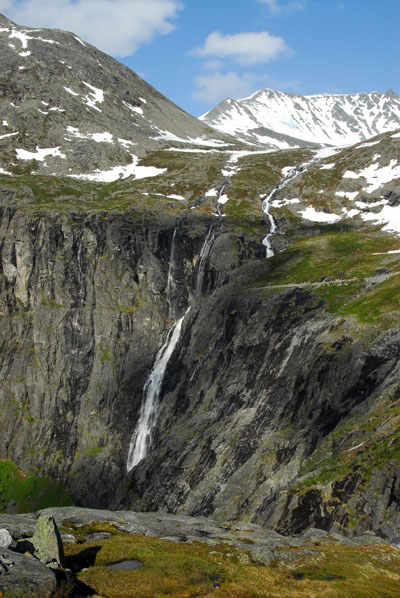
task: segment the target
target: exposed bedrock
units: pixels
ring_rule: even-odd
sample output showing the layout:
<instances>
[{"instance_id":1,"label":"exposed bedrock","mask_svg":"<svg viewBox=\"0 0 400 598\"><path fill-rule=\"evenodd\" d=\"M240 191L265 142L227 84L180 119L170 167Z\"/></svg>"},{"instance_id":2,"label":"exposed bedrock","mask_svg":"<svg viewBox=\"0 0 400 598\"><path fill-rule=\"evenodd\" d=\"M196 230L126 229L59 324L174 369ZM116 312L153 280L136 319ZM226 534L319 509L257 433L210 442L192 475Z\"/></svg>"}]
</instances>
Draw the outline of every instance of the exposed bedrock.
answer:
<instances>
[{"instance_id":1,"label":"exposed bedrock","mask_svg":"<svg viewBox=\"0 0 400 598\"><path fill-rule=\"evenodd\" d=\"M261 283L271 263L263 258L264 247L225 229L219 230L204 266L202 294L194 293L201 253L211 224L217 226L217 218L186 212L177 223L175 214L143 215L32 213L4 209L1 214L1 379L0 457L10 457L22 470L50 474L70 490L73 501L82 506L168 511L191 515L211 515L218 520L242 518L289 533L298 533L311 525L351 533L374 528L390 538L399 526L398 460L391 461L383 468L370 468L368 479L353 469L335 481L309 488L300 485L303 464L358 407L364 415L388 393L396 397L399 369L400 333L397 328L384 330L325 312L323 302L304 287L269 288ZM129 444L139 416L143 387L173 321L170 305L177 319L191 305L164 377L157 420L150 452L128 475L125 469ZM336 449L360 442L353 433L327 445L319 458L322 462Z\"/></svg>"},{"instance_id":2,"label":"exposed bedrock","mask_svg":"<svg viewBox=\"0 0 400 598\"><path fill-rule=\"evenodd\" d=\"M260 262L238 270L236 279L193 307L181 344L181 350L175 354L164 389L153 451L132 473L129 487L114 505L179 512L194 515L212 515L216 519L248 518L257 523L296 533L309 526L350 531L348 511L340 507L341 500L351 501L353 512L364 513L364 519L356 525L358 530L383 527L384 514L392 504L393 526L399 522L389 493L382 491L398 470L398 464L374 477L375 491L360 490L362 475L354 475L352 483L336 483L333 498L325 496L321 489L314 492L315 500L294 491L287 500L288 490L296 481L302 464L337 425L355 408L378 396L399 379L398 355L400 339L399 330L379 334L327 314L318 300L304 289L290 288L265 297L248 284L265 265Z\"/></svg>"},{"instance_id":3,"label":"exposed bedrock","mask_svg":"<svg viewBox=\"0 0 400 598\"><path fill-rule=\"evenodd\" d=\"M159 349L171 325L166 298L168 275L171 270L174 281L171 297L178 315L183 313L192 298L193 279L199 254L213 217L181 217L176 237L175 263L170 263L171 242L177 222L174 214L145 216L134 213L120 215L100 213L96 214L27 213L6 208L1 211L0 346L1 350L0 399L0 457L9 457L24 470L51 474L69 488L74 501L84 505L108 506L115 493L115 484L124 480L128 443L138 417L144 383ZM217 243L228 251L226 256L210 257L205 274L205 288L221 284L243 260L262 253L262 248L240 236L227 234Z\"/></svg>"}]
</instances>

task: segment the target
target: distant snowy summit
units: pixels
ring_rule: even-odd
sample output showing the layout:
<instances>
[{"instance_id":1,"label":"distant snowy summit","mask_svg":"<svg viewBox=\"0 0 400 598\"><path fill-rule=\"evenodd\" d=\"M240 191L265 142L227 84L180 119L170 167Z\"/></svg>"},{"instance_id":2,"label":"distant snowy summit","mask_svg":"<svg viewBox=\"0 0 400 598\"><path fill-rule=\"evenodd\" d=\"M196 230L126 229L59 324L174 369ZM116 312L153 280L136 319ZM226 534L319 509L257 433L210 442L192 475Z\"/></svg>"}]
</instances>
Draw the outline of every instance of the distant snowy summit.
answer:
<instances>
[{"instance_id":1,"label":"distant snowy summit","mask_svg":"<svg viewBox=\"0 0 400 598\"><path fill-rule=\"evenodd\" d=\"M324 94L305 96L266 89L262 89L245 99L226 99L199 119L223 133L227 133L247 142L274 147L280 149L316 144L339 146L354 144L379 134L391 131L400 127L400 99L391 89L384 93L377 92L340 95Z\"/></svg>"}]
</instances>

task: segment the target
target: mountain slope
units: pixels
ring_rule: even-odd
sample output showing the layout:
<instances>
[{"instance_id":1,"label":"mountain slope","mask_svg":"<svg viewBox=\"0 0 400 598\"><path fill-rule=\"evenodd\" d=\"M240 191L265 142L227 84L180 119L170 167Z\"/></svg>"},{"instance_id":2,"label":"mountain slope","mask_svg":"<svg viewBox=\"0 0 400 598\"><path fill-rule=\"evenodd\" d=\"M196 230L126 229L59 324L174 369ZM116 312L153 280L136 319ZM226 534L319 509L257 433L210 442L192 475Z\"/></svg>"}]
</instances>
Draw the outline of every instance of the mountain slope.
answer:
<instances>
[{"instance_id":1,"label":"mountain slope","mask_svg":"<svg viewBox=\"0 0 400 598\"><path fill-rule=\"evenodd\" d=\"M7 172L29 171L44 174L86 175L93 180L112 180L132 174L139 176L154 176L158 171L136 169L137 156L142 156L149 150L174 145L190 147L210 147L236 144L234 140L218 133L180 109L129 69L71 33L55 30L19 27L0 14L0 168Z\"/></svg>"},{"instance_id":2,"label":"mountain slope","mask_svg":"<svg viewBox=\"0 0 400 598\"><path fill-rule=\"evenodd\" d=\"M390 90L385 93L376 92L342 95L331 95L327 94L304 96L265 89L261 89L246 99L227 99L199 118L220 131L254 143L270 145L280 149L296 146L300 147L307 143L338 145L346 145L353 144L371 137L400 127L400 99Z\"/></svg>"}]
</instances>

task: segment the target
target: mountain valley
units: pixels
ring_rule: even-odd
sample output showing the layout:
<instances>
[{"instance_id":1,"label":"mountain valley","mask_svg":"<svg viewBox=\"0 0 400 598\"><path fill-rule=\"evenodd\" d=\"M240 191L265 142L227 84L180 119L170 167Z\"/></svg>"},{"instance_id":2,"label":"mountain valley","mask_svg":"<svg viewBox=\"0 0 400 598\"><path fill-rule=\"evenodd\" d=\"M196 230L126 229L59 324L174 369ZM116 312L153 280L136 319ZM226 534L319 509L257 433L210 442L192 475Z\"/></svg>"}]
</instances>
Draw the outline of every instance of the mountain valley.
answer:
<instances>
[{"instance_id":1,"label":"mountain valley","mask_svg":"<svg viewBox=\"0 0 400 598\"><path fill-rule=\"evenodd\" d=\"M216 526L235 521L292 536L316 528L351 538L367 532L391 540L400 534L400 303L400 107L394 94L360 94L360 104L352 96L352 118L336 118L337 129L311 130L292 97L287 119L293 121L296 108L298 127L272 129L275 120L258 121L247 104L229 100L199 121L178 108L131 71L72 34L55 30L30 30L0 17L0 264L0 473L1 511L15 513L71 504L92 509L130 510L212 518ZM126 466L146 398L146 386L160 360L163 346L171 349L158 382L146 451ZM233 110L247 112L247 130L231 127ZM265 102L273 95L262 90L252 99ZM178 331L171 346L171 332L181 318ZM340 97L330 113L339 113ZM291 95L273 91L277 99ZM10 492L10 478L19 492Z\"/></svg>"}]
</instances>

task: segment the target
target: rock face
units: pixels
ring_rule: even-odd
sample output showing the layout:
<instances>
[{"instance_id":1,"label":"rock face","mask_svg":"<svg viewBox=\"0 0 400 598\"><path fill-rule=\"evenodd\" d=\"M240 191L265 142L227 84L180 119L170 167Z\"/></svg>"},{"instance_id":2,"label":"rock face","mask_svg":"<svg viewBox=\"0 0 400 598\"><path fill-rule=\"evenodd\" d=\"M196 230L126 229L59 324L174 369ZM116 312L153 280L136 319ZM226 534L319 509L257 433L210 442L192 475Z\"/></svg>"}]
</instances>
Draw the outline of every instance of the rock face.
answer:
<instances>
[{"instance_id":1,"label":"rock face","mask_svg":"<svg viewBox=\"0 0 400 598\"><path fill-rule=\"evenodd\" d=\"M165 293L168 278L170 246L176 223L175 217L139 219L139 215L71 215L47 214L27 219L25 213L5 208L1 214L3 273L1 293L2 312L1 345L5 356L1 397L2 413L0 438L1 454L8 455L28 472L35 463L59 479L67 480L75 501L94 506L108 506L115 495L115 485L124 480L128 445L140 408L143 386L157 352L171 325ZM192 283L195 262L211 222L210 218L198 217L181 223L177 240L175 275L178 279L174 300L178 314L182 314L194 293ZM263 251L240 237L234 237L238 253L219 260L218 273L224 279L233 263ZM15 382L18 387L16 404L13 399Z\"/></svg>"},{"instance_id":2,"label":"rock face","mask_svg":"<svg viewBox=\"0 0 400 598\"><path fill-rule=\"evenodd\" d=\"M347 527L349 513L343 505L323 507L322 491L298 496L298 508L284 498L305 459L351 410L368 398L378 397L383 388L393 387L394 399L399 371L396 355L400 347L399 331L384 332L364 340L355 326L328 314L309 292L296 288L281 292L266 300L248 288L248 280L243 277L216 293L190 314L191 326L187 326L180 353L176 356L175 375L167 384L161 406L154 452L133 473L131 487L142 499L129 502L130 491L122 495L121 504L141 505L145 499L147 508L236 519L250 516L251 520L265 526L282 526L287 533L297 533L308 526L339 530ZM365 515L358 529L379 528L385 523L380 514L394 507L393 518L389 525L398 526L397 489L387 493L381 492L391 478L396 479L398 464L393 464L393 471L378 472L360 498L360 477L344 482L342 492L337 486L336 495L346 504L352 495ZM288 517L291 523L282 524Z\"/></svg>"}]
</instances>

